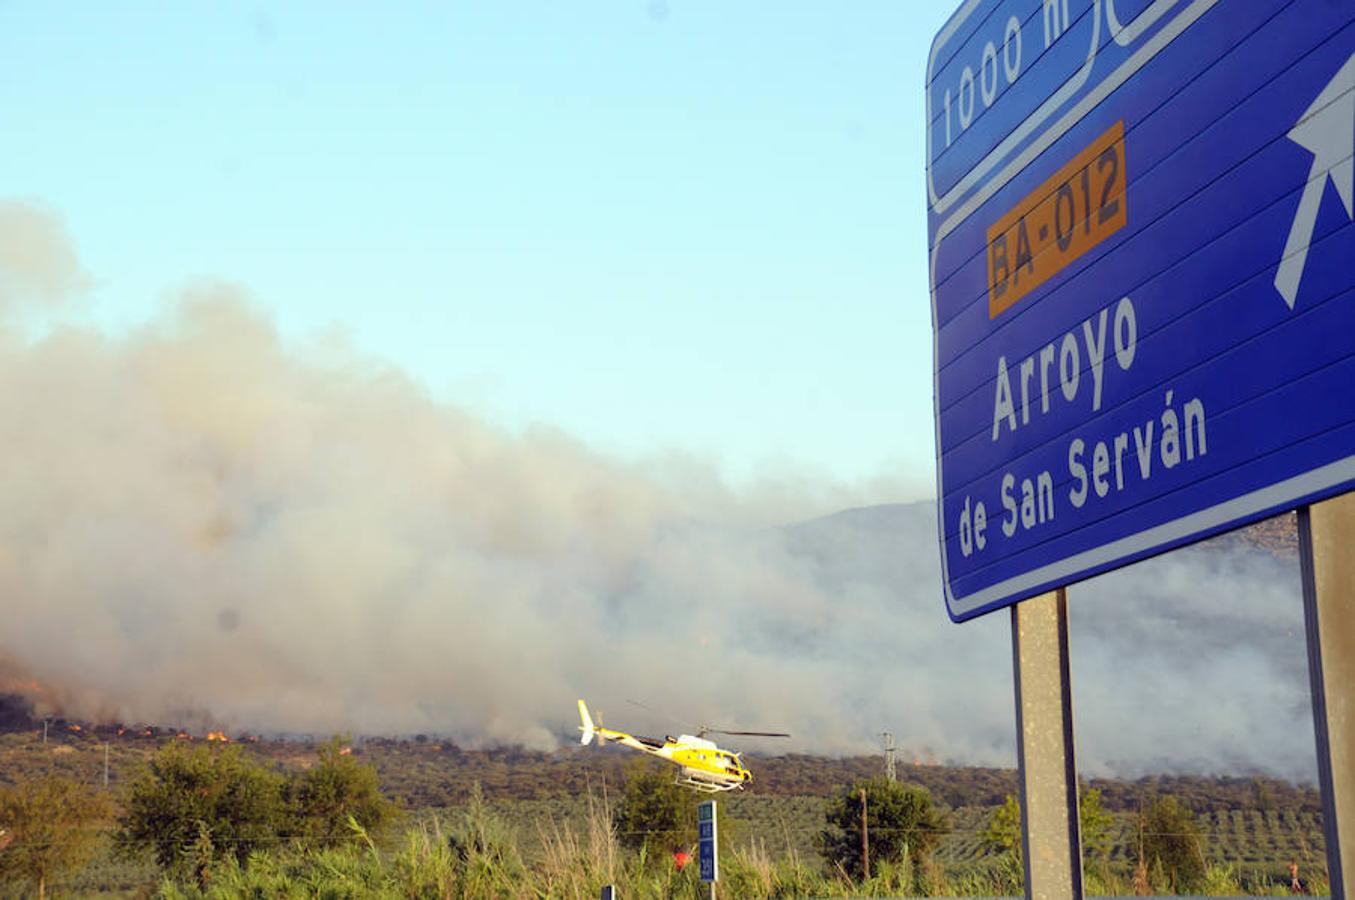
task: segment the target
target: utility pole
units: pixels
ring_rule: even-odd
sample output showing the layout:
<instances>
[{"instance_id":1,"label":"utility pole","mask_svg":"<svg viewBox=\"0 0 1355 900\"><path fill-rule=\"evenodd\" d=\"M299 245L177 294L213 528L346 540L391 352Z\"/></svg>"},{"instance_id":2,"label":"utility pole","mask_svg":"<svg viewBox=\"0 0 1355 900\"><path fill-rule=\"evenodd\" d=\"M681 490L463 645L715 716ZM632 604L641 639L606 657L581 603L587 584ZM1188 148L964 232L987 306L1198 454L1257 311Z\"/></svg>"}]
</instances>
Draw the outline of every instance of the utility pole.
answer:
<instances>
[{"instance_id":1,"label":"utility pole","mask_svg":"<svg viewBox=\"0 0 1355 900\"><path fill-rule=\"evenodd\" d=\"M887 781L891 783L896 782L896 766L894 737L889 731L882 734L884 741L885 763L885 776Z\"/></svg>"},{"instance_id":2,"label":"utility pole","mask_svg":"<svg viewBox=\"0 0 1355 900\"><path fill-rule=\"evenodd\" d=\"M47 744L49 720L44 717L43 728L43 744L46 745Z\"/></svg>"},{"instance_id":3,"label":"utility pole","mask_svg":"<svg viewBox=\"0 0 1355 900\"><path fill-rule=\"evenodd\" d=\"M862 854L864 879L869 881L870 875L867 811L867 796L865 787L860 789L861 811Z\"/></svg>"}]
</instances>

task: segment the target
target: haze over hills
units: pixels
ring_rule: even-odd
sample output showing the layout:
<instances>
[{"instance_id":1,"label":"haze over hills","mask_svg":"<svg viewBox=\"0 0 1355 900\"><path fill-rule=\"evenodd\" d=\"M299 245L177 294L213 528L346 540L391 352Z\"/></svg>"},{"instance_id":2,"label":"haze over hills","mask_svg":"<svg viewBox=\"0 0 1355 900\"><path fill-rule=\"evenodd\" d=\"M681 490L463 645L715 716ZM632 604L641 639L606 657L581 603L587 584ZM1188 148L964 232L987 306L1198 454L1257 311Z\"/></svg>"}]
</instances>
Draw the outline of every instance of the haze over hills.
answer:
<instances>
[{"instance_id":1,"label":"haze over hills","mask_svg":"<svg viewBox=\"0 0 1355 900\"><path fill-rule=\"evenodd\" d=\"M1079 761L1083 771L1128 777L1156 771L1211 772L1269 771L1306 782L1316 778L1294 519L1291 513L1070 587L1070 629ZM933 503L859 508L788 529L789 542L798 554L813 560L815 581L858 598L884 589L898 609L877 619L898 627L876 629L875 645L895 644L894 659L881 665L888 693L902 692L889 712L910 727L895 731L947 749L946 758L1014 765L1009 615L1002 611L959 626L948 622L942 603ZM957 753L950 735L964 735L966 750Z\"/></svg>"},{"instance_id":2,"label":"haze over hills","mask_svg":"<svg viewBox=\"0 0 1355 900\"><path fill-rule=\"evenodd\" d=\"M791 724L800 733L792 744L751 741L753 752L867 753L877 746L877 731L891 729L901 745L902 762L1013 765L1009 631L1005 612L956 627L946 619L940 602L932 503L859 507L783 528L754 529L751 537L765 554L776 553L783 588L796 587L784 616L776 604L729 606L740 627L719 634L716 650L753 668L732 676L738 693L716 692L729 725ZM1081 769L1088 774L1130 776L1163 771L1210 773L1267 772L1302 781L1311 781L1312 738L1296 585L1290 521L1279 520L1077 586L1071 604ZM634 694L687 714L703 700L675 683L671 661L693 652L679 643L646 670L621 672L626 688L591 692L612 702L611 721L660 734L692 724L623 702ZM773 686L760 696L751 689L771 672L797 669L821 673L832 698L827 709L814 710ZM394 733L438 732L470 747L525 742L487 740L473 728L443 728L425 718ZM558 715L541 727L567 742L573 720ZM217 724L225 719L204 709L187 714ZM710 655L706 678L718 672L719 660ZM697 654L712 647L708 638L695 641ZM306 729L280 723L274 730L292 733ZM344 727L371 733L354 720Z\"/></svg>"}]
</instances>

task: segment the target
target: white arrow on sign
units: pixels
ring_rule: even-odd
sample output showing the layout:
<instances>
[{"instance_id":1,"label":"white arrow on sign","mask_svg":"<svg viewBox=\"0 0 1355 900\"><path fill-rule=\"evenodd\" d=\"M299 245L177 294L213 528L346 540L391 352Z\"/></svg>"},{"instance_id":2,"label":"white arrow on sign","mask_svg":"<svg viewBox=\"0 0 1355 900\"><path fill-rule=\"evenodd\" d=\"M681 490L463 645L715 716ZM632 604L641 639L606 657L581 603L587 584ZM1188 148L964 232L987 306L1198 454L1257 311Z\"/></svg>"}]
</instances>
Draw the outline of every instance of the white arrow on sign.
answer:
<instances>
[{"instance_id":1,"label":"white arrow on sign","mask_svg":"<svg viewBox=\"0 0 1355 900\"><path fill-rule=\"evenodd\" d=\"M1331 179L1345 206L1348 215L1355 217L1355 126L1355 54L1352 55L1289 132L1288 137L1313 154L1314 160L1291 227L1274 283L1292 311L1295 304L1327 179Z\"/></svg>"}]
</instances>

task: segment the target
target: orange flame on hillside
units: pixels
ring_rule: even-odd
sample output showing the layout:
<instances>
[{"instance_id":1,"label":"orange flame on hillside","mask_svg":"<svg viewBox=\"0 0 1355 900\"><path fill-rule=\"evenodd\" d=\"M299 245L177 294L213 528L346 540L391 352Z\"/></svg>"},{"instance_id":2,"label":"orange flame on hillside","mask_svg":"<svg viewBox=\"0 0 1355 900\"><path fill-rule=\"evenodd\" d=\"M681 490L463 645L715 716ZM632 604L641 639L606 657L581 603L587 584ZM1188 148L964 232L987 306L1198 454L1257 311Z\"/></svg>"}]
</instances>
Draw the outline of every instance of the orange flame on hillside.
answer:
<instances>
[{"instance_id":1,"label":"orange flame on hillside","mask_svg":"<svg viewBox=\"0 0 1355 900\"><path fill-rule=\"evenodd\" d=\"M44 687L35 679L23 680L0 676L0 693L31 694L41 695L46 693Z\"/></svg>"},{"instance_id":2,"label":"orange flame on hillside","mask_svg":"<svg viewBox=\"0 0 1355 900\"><path fill-rule=\"evenodd\" d=\"M347 756L352 754L353 750L352 746L345 746L340 749L339 754L342 756Z\"/></svg>"},{"instance_id":3,"label":"orange flame on hillside","mask_svg":"<svg viewBox=\"0 0 1355 900\"><path fill-rule=\"evenodd\" d=\"M68 730L74 733L78 733L82 731L82 727L78 724L68 724Z\"/></svg>"},{"instance_id":4,"label":"orange flame on hillside","mask_svg":"<svg viewBox=\"0 0 1355 900\"><path fill-rule=\"evenodd\" d=\"M222 731L212 731L207 734L206 740L210 742L218 742L229 743L230 739Z\"/></svg>"},{"instance_id":5,"label":"orange flame on hillside","mask_svg":"<svg viewBox=\"0 0 1355 900\"><path fill-rule=\"evenodd\" d=\"M180 731L174 736L179 740L183 740L192 741L193 737L185 731Z\"/></svg>"}]
</instances>

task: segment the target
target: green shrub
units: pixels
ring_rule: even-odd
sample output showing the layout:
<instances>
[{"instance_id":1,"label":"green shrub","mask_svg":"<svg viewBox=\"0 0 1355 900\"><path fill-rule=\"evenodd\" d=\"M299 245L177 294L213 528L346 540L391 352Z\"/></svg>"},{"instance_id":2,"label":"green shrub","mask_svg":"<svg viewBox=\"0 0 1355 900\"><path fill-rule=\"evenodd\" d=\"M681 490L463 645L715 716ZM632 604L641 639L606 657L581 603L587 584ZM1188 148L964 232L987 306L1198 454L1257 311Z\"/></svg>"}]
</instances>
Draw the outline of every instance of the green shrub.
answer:
<instances>
[{"instance_id":1,"label":"green shrub","mask_svg":"<svg viewBox=\"0 0 1355 900\"><path fill-rule=\"evenodd\" d=\"M212 862L229 855L242 865L251 853L274 846L290 824L284 797L284 778L241 753L238 747L199 746L190 750L172 742L161 749L131 785L117 838L131 853L146 846L162 868L176 875L191 874L203 885Z\"/></svg>"},{"instance_id":2,"label":"green shrub","mask_svg":"<svg viewBox=\"0 0 1355 900\"><path fill-rule=\"evenodd\" d=\"M622 846L632 849L643 849L648 859L656 861L666 858L676 851L692 847L696 842L696 800L692 792L676 784L669 767L659 768L642 759L637 759L628 767L624 791L616 816L617 837Z\"/></svg>"},{"instance_id":3,"label":"green shrub","mask_svg":"<svg viewBox=\"0 0 1355 900\"><path fill-rule=\"evenodd\" d=\"M381 794L377 772L372 766L363 764L347 753L344 739L336 736L318 749L318 763L293 778L287 792L299 835L322 846L356 838L349 825L350 817L366 831L373 832L390 822L398 812L396 806Z\"/></svg>"}]
</instances>

